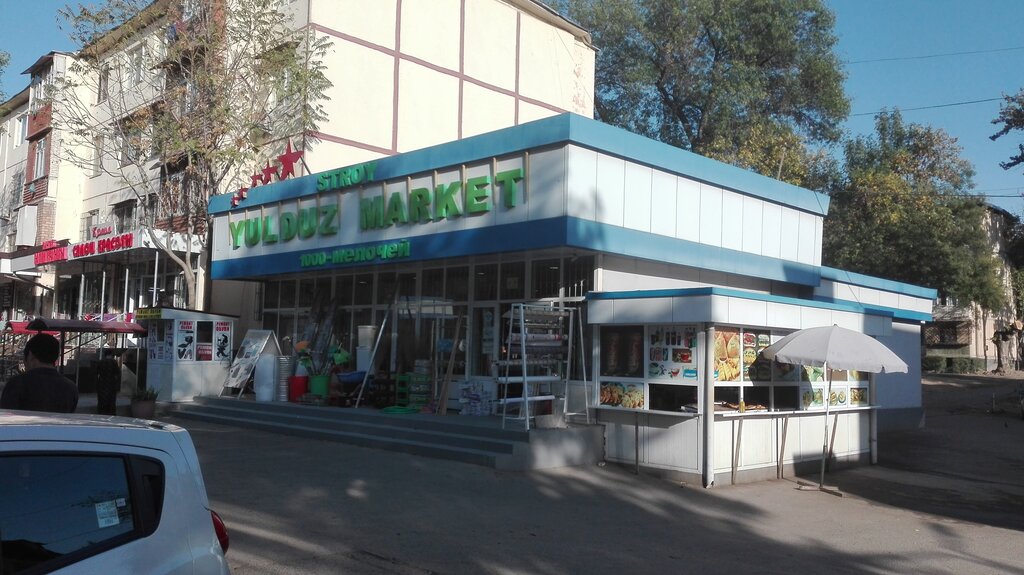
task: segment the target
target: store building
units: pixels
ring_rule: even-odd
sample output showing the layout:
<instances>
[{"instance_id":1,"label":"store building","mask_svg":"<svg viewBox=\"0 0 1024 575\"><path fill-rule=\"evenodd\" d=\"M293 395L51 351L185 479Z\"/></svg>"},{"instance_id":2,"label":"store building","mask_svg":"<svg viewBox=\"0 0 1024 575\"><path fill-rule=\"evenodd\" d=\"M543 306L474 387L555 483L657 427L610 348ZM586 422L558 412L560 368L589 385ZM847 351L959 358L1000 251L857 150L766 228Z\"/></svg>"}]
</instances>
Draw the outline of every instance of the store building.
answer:
<instances>
[{"instance_id":1,"label":"store building","mask_svg":"<svg viewBox=\"0 0 1024 575\"><path fill-rule=\"evenodd\" d=\"M504 344L502 317L515 302L545 302L578 310L585 323L584 342L590 362L571 376L586 382L598 421L606 426L605 458L708 479L727 472L747 478L774 476L777 468L820 459L823 418L815 412L831 399L836 416L833 455L843 462L870 458L876 428L914 427L921 417L920 369L921 324L929 319L935 291L821 266L822 221L830 205L826 196L736 168L572 114L565 114L486 134L256 188L245 198L213 197L210 208L214 221L211 273L214 279L260 281L255 325L292 338L304 333L314 301L328 299L343 346L353 347L358 326L379 324L397 298L406 308L443 299L468 320L465 349L455 367L457 380L494 386L496 361ZM793 330L835 323L877 337L910 365L910 373L879 376L873 391L866 376L836 372L835 398L824 398L822 372L759 364L758 350ZM409 371L430 352L430 337L441 320L405 308L397 320L389 371Z\"/></svg>"}]
</instances>

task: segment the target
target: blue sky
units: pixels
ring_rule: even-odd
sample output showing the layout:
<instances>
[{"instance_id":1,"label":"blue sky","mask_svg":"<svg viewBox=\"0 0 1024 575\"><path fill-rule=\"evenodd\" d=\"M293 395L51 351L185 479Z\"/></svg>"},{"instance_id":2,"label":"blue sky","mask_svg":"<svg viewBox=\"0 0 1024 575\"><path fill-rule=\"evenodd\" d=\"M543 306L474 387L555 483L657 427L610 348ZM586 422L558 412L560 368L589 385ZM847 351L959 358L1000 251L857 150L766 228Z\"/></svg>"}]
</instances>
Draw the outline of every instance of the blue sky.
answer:
<instances>
[{"instance_id":1,"label":"blue sky","mask_svg":"<svg viewBox=\"0 0 1024 575\"><path fill-rule=\"evenodd\" d=\"M826 0L837 16L838 53L847 64L846 92L851 99L852 116L845 125L849 135L865 135L873 133L873 114L883 108L900 107L905 121L941 128L954 137L963 148L963 156L974 164L976 190L995 204L1016 214L1024 213L1024 166L1008 172L999 166L1024 140L1024 133L1012 133L993 143L988 138L997 128L989 122L998 114L1000 102L994 101L919 110L913 108L993 99L1024 89L1024 4L1019 0ZM10 52L12 60L1 81L8 96L27 85L27 78L19 73L49 50L69 50L74 48L57 25L56 12L67 0L0 0L0 49ZM963 52L979 53L943 56Z\"/></svg>"}]
</instances>

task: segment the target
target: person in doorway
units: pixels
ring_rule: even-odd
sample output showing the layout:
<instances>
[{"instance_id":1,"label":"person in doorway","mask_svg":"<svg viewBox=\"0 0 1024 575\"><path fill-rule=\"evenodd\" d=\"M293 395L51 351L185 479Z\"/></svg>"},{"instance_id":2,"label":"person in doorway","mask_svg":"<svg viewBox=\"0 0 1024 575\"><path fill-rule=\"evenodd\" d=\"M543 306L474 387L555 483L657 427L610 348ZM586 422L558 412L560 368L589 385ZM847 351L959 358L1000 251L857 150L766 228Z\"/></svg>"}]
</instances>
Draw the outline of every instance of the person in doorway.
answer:
<instances>
[{"instance_id":1,"label":"person in doorway","mask_svg":"<svg viewBox=\"0 0 1024 575\"><path fill-rule=\"evenodd\" d=\"M76 410L78 402L78 392L76 384L59 373L55 365L61 351L59 341L49 334L39 333L31 338L26 344L24 351L25 372L11 378L0 396L0 408L5 409L72 413Z\"/></svg>"},{"instance_id":2,"label":"person in doorway","mask_svg":"<svg viewBox=\"0 0 1024 575\"><path fill-rule=\"evenodd\" d=\"M115 355L111 354L105 356L96 363L96 371L97 413L105 415L116 415L116 405L117 395L121 385L121 369Z\"/></svg>"}]
</instances>

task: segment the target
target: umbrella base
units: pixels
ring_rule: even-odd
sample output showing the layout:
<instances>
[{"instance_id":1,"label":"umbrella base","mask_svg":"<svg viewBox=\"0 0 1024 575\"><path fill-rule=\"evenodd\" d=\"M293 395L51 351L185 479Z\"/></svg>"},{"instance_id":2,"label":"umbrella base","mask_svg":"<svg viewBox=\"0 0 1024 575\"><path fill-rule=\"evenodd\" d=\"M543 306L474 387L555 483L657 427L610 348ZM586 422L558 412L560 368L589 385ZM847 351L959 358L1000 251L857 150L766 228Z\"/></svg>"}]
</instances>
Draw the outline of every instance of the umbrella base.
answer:
<instances>
[{"instance_id":1,"label":"umbrella base","mask_svg":"<svg viewBox=\"0 0 1024 575\"><path fill-rule=\"evenodd\" d=\"M801 480L797 480L798 485L797 489L803 491L818 491L827 493L839 497L844 497L844 494L837 487L815 484Z\"/></svg>"}]
</instances>

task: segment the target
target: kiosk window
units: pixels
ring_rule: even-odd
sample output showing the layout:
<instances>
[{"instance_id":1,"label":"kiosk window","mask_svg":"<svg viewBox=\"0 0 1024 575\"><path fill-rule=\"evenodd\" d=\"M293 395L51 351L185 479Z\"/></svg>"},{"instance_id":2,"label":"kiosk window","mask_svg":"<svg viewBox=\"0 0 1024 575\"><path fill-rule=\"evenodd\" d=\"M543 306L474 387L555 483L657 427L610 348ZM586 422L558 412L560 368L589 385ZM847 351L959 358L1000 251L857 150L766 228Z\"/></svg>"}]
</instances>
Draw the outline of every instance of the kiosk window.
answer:
<instances>
[{"instance_id":1,"label":"kiosk window","mask_svg":"<svg viewBox=\"0 0 1024 575\"><path fill-rule=\"evenodd\" d=\"M649 406L650 410L667 411L697 411L697 405L698 399L697 386L672 384L658 384L650 383L649 388Z\"/></svg>"}]
</instances>

